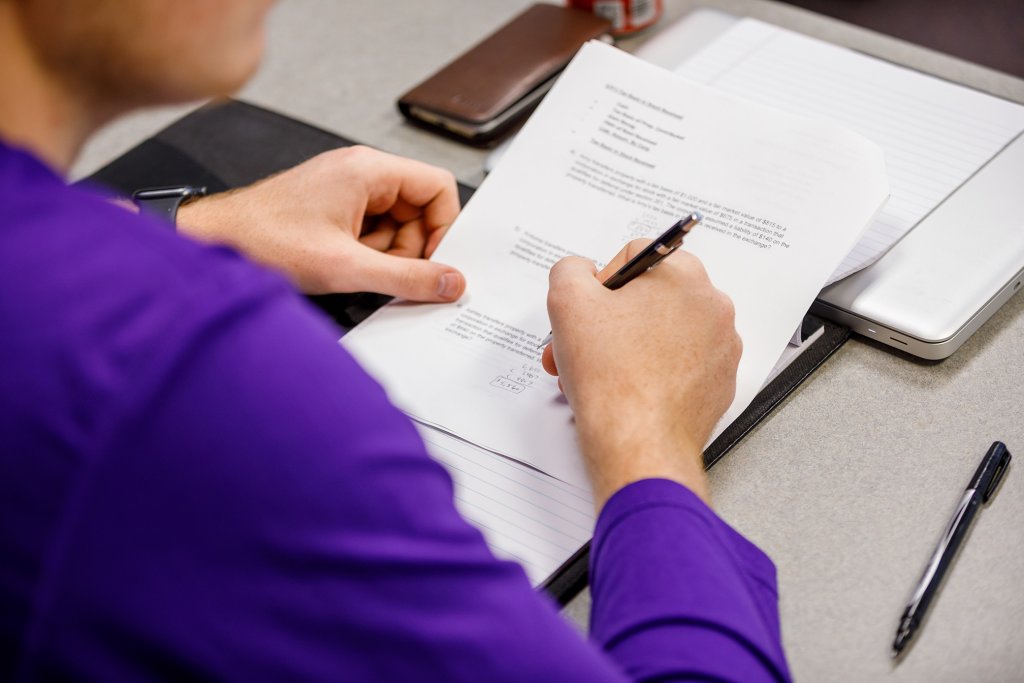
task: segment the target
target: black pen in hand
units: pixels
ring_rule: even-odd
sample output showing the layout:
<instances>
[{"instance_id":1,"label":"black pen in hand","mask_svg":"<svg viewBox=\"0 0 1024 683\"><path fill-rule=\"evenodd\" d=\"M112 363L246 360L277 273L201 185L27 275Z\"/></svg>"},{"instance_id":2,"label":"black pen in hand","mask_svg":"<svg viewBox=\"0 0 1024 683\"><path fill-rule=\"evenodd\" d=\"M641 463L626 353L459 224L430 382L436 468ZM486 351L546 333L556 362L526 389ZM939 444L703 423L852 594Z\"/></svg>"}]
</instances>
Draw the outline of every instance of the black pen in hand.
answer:
<instances>
[{"instance_id":1,"label":"black pen in hand","mask_svg":"<svg viewBox=\"0 0 1024 683\"><path fill-rule=\"evenodd\" d=\"M603 283L608 289L615 290L623 286L636 277L648 271L653 268L682 245L685 235L702 220L702 213L695 211L674 224L618 270ZM543 347L550 343L553 337L551 333L538 345Z\"/></svg>"},{"instance_id":2,"label":"black pen in hand","mask_svg":"<svg viewBox=\"0 0 1024 683\"><path fill-rule=\"evenodd\" d=\"M901 618L893 646L893 658L902 652L921 625L928 608L948 568L964 538L981 504L988 502L1006 471L1012 456L1003 443L998 441L992 444L967 487L954 515L925 570L912 597Z\"/></svg>"}]
</instances>

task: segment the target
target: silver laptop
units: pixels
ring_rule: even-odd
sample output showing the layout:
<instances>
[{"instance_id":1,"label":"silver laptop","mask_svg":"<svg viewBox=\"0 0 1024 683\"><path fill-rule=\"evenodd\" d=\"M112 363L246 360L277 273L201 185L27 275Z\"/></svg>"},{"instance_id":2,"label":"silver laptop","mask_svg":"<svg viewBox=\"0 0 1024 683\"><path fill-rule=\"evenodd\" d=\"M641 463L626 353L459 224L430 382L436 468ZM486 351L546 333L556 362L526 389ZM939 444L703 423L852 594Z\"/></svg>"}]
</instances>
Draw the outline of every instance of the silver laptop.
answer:
<instances>
[{"instance_id":1,"label":"silver laptop","mask_svg":"<svg viewBox=\"0 0 1024 683\"><path fill-rule=\"evenodd\" d=\"M811 309L813 313L851 328L854 332L924 359L942 359L950 355L1021 287L1024 279L1024 136L1017 137L914 227L910 232L876 263L825 288ZM697 10L666 30L680 33L667 40L658 40L642 57L666 66L678 64L736 23L737 17L713 10Z\"/></svg>"},{"instance_id":2,"label":"silver laptop","mask_svg":"<svg viewBox=\"0 0 1024 683\"><path fill-rule=\"evenodd\" d=\"M1024 280L1024 138L1018 137L931 213L876 263L824 289L812 309L816 314L850 327L854 332L925 359L940 359L948 357L1021 287Z\"/></svg>"},{"instance_id":3,"label":"silver laptop","mask_svg":"<svg viewBox=\"0 0 1024 683\"><path fill-rule=\"evenodd\" d=\"M1021 287L1024 280L1024 136L1018 136L918 223L910 232L876 263L824 289L812 308L813 313L851 328L856 333L921 358L938 360L949 356ZM736 16L703 8L666 27L637 52L640 57L672 69L736 24ZM501 153L498 149L488 165L493 164Z\"/></svg>"}]
</instances>

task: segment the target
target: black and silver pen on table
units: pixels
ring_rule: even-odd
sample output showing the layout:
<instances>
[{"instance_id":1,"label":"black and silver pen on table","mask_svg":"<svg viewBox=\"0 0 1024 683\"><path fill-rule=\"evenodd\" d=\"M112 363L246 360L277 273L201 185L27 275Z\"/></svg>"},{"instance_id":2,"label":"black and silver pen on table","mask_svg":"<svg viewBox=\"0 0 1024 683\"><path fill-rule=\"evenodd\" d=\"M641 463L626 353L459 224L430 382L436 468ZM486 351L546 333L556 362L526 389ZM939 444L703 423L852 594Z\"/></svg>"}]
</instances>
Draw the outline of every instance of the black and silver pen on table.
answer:
<instances>
[{"instance_id":1,"label":"black and silver pen on table","mask_svg":"<svg viewBox=\"0 0 1024 683\"><path fill-rule=\"evenodd\" d=\"M1012 457L1004 443L997 441L992 444L967 487L946 530L932 556L900 620L893 646L893 657L899 657L920 627L926 613L958 549L962 543L981 505L988 502L998 487Z\"/></svg>"},{"instance_id":2,"label":"black and silver pen on table","mask_svg":"<svg viewBox=\"0 0 1024 683\"><path fill-rule=\"evenodd\" d=\"M656 238L638 254L631 259L612 275L602 284L609 289L616 290L623 286L638 276L652 269L682 245L685 235L704 218L699 211L695 211L678 221ZM550 332L538 346L543 347L553 340Z\"/></svg>"}]
</instances>

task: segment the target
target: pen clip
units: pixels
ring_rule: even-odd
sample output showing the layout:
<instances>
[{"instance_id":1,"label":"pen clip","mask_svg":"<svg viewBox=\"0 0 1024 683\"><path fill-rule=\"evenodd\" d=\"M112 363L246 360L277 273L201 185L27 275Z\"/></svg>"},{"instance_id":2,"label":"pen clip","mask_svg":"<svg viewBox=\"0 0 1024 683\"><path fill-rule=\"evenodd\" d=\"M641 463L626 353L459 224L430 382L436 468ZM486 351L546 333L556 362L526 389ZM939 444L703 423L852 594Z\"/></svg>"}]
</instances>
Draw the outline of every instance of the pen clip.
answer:
<instances>
[{"instance_id":1,"label":"pen clip","mask_svg":"<svg viewBox=\"0 0 1024 683\"><path fill-rule=\"evenodd\" d=\"M982 502L986 504L995 492L1006 472L1012 457L1005 445L1000 442L995 442L992 448L1001 448L1003 452L990 481L982 497Z\"/></svg>"},{"instance_id":2,"label":"pen clip","mask_svg":"<svg viewBox=\"0 0 1024 683\"><path fill-rule=\"evenodd\" d=\"M677 222L672 228L678 227L683 229L676 231L669 230L658 239L660 240L671 232L671 236L663 241L657 242L654 246L655 251L663 257L666 257L682 246L684 238L688 232L700 222L704 218L700 212L695 212ZM660 264L658 260L649 270Z\"/></svg>"},{"instance_id":3,"label":"pen clip","mask_svg":"<svg viewBox=\"0 0 1024 683\"><path fill-rule=\"evenodd\" d=\"M681 246L682 241L680 236L680 239L674 243L670 244L663 243L655 245L655 251L662 256L667 256L669 255Z\"/></svg>"}]
</instances>

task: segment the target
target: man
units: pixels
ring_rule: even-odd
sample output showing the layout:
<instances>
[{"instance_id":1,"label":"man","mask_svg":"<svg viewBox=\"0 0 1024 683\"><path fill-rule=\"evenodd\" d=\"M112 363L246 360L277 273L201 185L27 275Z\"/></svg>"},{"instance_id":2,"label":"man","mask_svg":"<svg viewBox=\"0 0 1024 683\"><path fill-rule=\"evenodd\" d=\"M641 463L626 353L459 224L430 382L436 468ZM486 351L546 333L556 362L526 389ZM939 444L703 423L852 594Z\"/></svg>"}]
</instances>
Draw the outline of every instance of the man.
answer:
<instances>
[{"instance_id":1,"label":"man","mask_svg":"<svg viewBox=\"0 0 1024 683\"><path fill-rule=\"evenodd\" d=\"M583 641L529 585L519 566L497 560L452 505L452 485L443 468L428 457L412 426L336 343L335 334L281 279L220 245L229 245L284 274L306 292L373 290L422 301L456 301L466 286L460 272L428 258L459 210L451 175L426 165L359 148L328 153L252 187L187 204L178 215L179 233L60 180L88 135L107 120L134 107L231 93L253 72L261 52L267 3L248 0L0 0L0 358L0 678L7 680L675 680L780 680L788 678L778 627L774 570L769 560L711 513L699 451L733 395L739 347L728 299L712 287L696 258L683 254L617 292L607 291L590 263L568 258L553 268L548 303L556 343L543 356L571 403L600 514L592 546L592 642ZM608 266L615 269L639 246L632 243Z\"/></svg>"}]
</instances>

